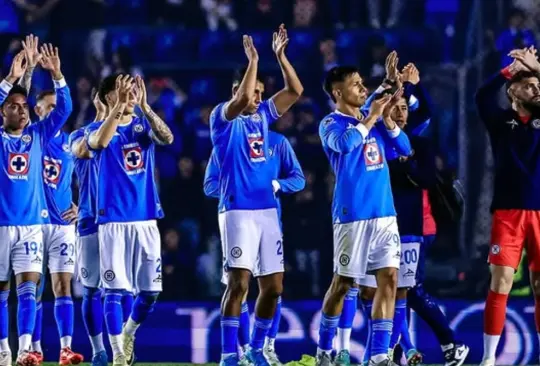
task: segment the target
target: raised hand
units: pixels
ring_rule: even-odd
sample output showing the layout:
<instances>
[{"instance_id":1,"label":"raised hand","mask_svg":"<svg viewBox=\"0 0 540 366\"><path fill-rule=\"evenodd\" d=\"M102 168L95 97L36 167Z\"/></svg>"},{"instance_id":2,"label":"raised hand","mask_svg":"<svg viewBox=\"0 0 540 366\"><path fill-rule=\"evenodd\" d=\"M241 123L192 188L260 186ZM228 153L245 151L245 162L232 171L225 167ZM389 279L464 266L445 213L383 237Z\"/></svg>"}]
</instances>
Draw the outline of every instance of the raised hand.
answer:
<instances>
[{"instance_id":1,"label":"raised hand","mask_svg":"<svg viewBox=\"0 0 540 366\"><path fill-rule=\"evenodd\" d=\"M272 48L277 57L281 57L284 53L286 47L289 42L289 40L286 28L285 28L284 24L281 24L279 28L278 32L274 32L273 35Z\"/></svg>"},{"instance_id":2,"label":"raised hand","mask_svg":"<svg viewBox=\"0 0 540 366\"><path fill-rule=\"evenodd\" d=\"M137 75L135 78L136 96L137 102L138 104L143 110L149 106L148 104L147 97L147 93L144 81L141 76Z\"/></svg>"},{"instance_id":3,"label":"raised hand","mask_svg":"<svg viewBox=\"0 0 540 366\"><path fill-rule=\"evenodd\" d=\"M9 83L14 84L17 80L23 76L27 68L27 64L24 51L20 51L14 58L11 66L10 71L6 79Z\"/></svg>"},{"instance_id":4,"label":"raised hand","mask_svg":"<svg viewBox=\"0 0 540 366\"><path fill-rule=\"evenodd\" d=\"M398 102L403 95L404 89L402 88L398 88L391 97L390 101L388 103L385 107L382 113L382 115L385 119L390 117L391 112L393 108Z\"/></svg>"},{"instance_id":5,"label":"raised hand","mask_svg":"<svg viewBox=\"0 0 540 366\"><path fill-rule=\"evenodd\" d=\"M130 97L130 93L133 93L134 79L129 75L119 75L116 80L116 88L115 88L117 95L118 99L118 103L125 104L129 102Z\"/></svg>"},{"instance_id":6,"label":"raised hand","mask_svg":"<svg viewBox=\"0 0 540 366\"><path fill-rule=\"evenodd\" d=\"M420 80L420 78L419 71L413 63L408 63L403 69L401 74L401 78L403 82L409 82L416 86Z\"/></svg>"},{"instance_id":7,"label":"raised hand","mask_svg":"<svg viewBox=\"0 0 540 366\"><path fill-rule=\"evenodd\" d=\"M387 79L393 82L397 81L399 73L398 68L399 59L396 51L392 51L387 57L385 63L386 75L386 79Z\"/></svg>"},{"instance_id":8,"label":"raised hand","mask_svg":"<svg viewBox=\"0 0 540 366\"><path fill-rule=\"evenodd\" d=\"M41 46L41 51L42 57L39 62L42 68L46 70L50 71L54 78L58 80L58 79L62 78L61 69L61 64L58 49L57 47L53 47L52 44L46 44Z\"/></svg>"},{"instance_id":9,"label":"raised hand","mask_svg":"<svg viewBox=\"0 0 540 366\"><path fill-rule=\"evenodd\" d=\"M519 62L524 68L534 72L540 72L540 64L537 58L537 49L533 46L528 47L530 48L512 50L508 55L514 59L514 60Z\"/></svg>"},{"instance_id":10,"label":"raised hand","mask_svg":"<svg viewBox=\"0 0 540 366\"><path fill-rule=\"evenodd\" d=\"M370 110L369 114L373 117L379 117L382 115L385 108L391 100L393 96L390 94L384 94L384 95L373 101L370 107Z\"/></svg>"},{"instance_id":11,"label":"raised hand","mask_svg":"<svg viewBox=\"0 0 540 366\"><path fill-rule=\"evenodd\" d=\"M244 34L243 39L243 44L245 53L247 57L250 62L257 62L259 57L256 49L254 45L252 37Z\"/></svg>"},{"instance_id":12,"label":"raised hand","mask_svg":"<svg viewBox=\"0 0 540 366\"><path fill-rule=\"evenodd\" d=\"M39 52L38 48L39 38L31 34L27 36L22 42L23 48L27 62L29 68L35 68L42 58L43 57Z\"/></svg>"}]
</instances>

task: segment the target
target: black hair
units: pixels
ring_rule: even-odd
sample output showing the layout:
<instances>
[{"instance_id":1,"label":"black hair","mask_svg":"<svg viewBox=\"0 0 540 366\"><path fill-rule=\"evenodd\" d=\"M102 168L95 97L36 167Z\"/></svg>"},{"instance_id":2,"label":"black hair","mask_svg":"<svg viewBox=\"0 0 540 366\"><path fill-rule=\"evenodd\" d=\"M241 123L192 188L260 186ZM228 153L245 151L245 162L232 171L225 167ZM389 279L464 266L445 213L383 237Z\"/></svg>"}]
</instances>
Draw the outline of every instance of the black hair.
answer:
<instances>
[{"instance_id":1,"label":"black hair","mask_svg":"<svg viewBox=\"0 0 540 366\"><path fill-rule=\"evenodd\" d=\"M98 88L98 93L100 101L106 105L107 105L106 95L112 91L115 90L116 86L116 80L119 75L115 74L108 76L102 80Z\"/></svg>"},{"instance_id":2,"label":"black hair","mask_svg":"<svg viewBox=\"0 0 540 366\"><path fill-rule=\"evenodd\" d=\"M52 95L56 95L55 91L53 90L44 90L40 92L37 97L36 100L38 102L42 100L46 97Z\"/></svg>"},{"instance_id":3,"label":"black hair","mask_svg":"<svg viewBox=\"0 0 540 366\"><path fill-rule=\"evenodd\" d=\"M27 90L23 87L17 84L14 84L7 96L3 102L0 106L0 108L3 107L10 97L10 96L15 95L17 94L22 95L26 98L28 98L28 94Z\"/></svg>"},{"instance_id":4,"label":"black hair","mask_svg":"<svg viewBox=\"0 0 540 366\"><path fill-rule=\"evenodd\" d=\"M335 83L341 82L345 81L346 78L355 73L359 73L358 67L350 66L336 66L329 70L325 78L323 86L324 91L327 93L335 104L336 100L332 94L332 90Z\"/></svg>"},{"instance_id":5,"label":"black hair","mask_svg":"<svg viewBox=\"0 0 540 366\"><path fill-rule=\"evenodd\" d=\"M518 83L525 79L533 77L539 79L540 81L540 78L538 74L534 72L530 71L519 71L509 79L506 83L506 89L510 88L513 84Z\"/></svg>"},{"instance_id":6,"label":"black hair","mask_svg":"<svg viewBox=\"0 0 540 366\"><path fill-rule=\"evenodd\" d=\"M233 75L233 85L236 85L241 83L247 71L247 67L243 67L236 70L235 71ZM257 77L257 81L262 82L262 78L261 74L258 74Z\"/></svg>"}]
</instances>

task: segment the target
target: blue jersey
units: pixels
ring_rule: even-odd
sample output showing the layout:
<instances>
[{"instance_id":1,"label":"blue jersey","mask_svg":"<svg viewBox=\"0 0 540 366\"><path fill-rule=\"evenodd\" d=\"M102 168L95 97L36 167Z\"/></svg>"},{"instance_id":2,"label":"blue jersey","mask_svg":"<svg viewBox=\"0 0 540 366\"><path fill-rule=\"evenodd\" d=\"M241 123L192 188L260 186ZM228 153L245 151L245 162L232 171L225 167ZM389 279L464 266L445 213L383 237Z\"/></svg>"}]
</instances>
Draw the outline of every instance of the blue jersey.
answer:
<instances>
[{"instance_id":1,"label":"blue jersey","mask_svg":"<svg viewBox=\"0 0 540 366\"><path fill-rule=\"evenodd\" d=\"M305 186L305 178L299 163L292 147L287 139L282 135L271 130L269 133L269 145L268 149L269 155L268 161L272 174L272 180L276 180L279 184L280 190L278 191L288 194L301 191ZM224 203L220 196L220 189L219 185L220 171L215 152L213 151L210 159L206 168L204 183L204 191L207 196L211 197L220 198L219 208L220 212ZM278 215L281 216L281 209L279 199L278 200Z\"/></svg>"},{"instance_id":2,"label":"blue jersey","mask_svg":"<svg viewBox=\"0 0 540 366\"><path fill-rule=\"evenodd\" d=\"M45 186L45 195L50 218L52 224L61 225L69 225L69 222L62 219L61 214L71 207L72 201L72 194L71 187L73 171L74 167L73 156L69 147L69 135L61 130L44 146L43 157L43 167L44 165L43 175Z\"/></svg>"},{"instance_id":3,"label":"blue jersey","mask_svg":"<svg viewBox=\"0 0 540 366\"><path fill-rule=\"evenodd\" d=\"M44 148L49 141L53 139L67 120L72 110L72 101L69 89L63 79L54 83L56 92L57 102L56 108L43 120L26 126L20 136L10 135L0 126L0 132L2 143L0 151L0 162L2 168L0 174L0 184L2 188L0 194L0 226L20 226L44 224L50 223L50 216L46 201L43 180L43 158ZM6 88L6 84L4 81L0 86L0 104L5 100L10 88Z\"/></svg>"},{"instance_id":4,"label":"blue jersey","mask_svg":"<svg viewBox=\"0 0 540 366\"><path fill-rule=\"evenodd\" d=\"M97 161L95 158L83 159L74 156L74 161L75 171L77 178L79 190L79 203L78 212L77 229L79 236L85 236L97 232L96 215L97 179ZM73 151L74 144L85 138L85 129L81 128L71 133L69 140L70 150ZM95 154L91 152L94 156Z\"/></svg>"},{"instance_id":5,"label":"blue jersey","mask_svg":"<svg viewBox=\"0 0 540 366\"><path fill-rule=\"evenodd\" d=\"M323 147L335 174L336 179L332 210L334 223L346 223L396 215L393 200L389 172L384 152L388 148L393 147L403 156L411 155L411 147L408 137L397 127L392 131L387 130L383 122L379 121L368 131L364 126L356 127L361 122L356 118L336 111L325 117L320 124L319 131Z\"/></svg>"},{"instance_id":6,"label":"blue jersey","mask_svg":"<svg viewBox=\"0 0 540 366\"><path fill-rule=\"evenodd\" d=\"M222 211L243 209L250 210L277 208L277 203L271 182L273 178L272 170L267 160L269 159L268 126L280 117L272 99L262 102L256 113L249 115L241 115L230 121L226 120L225 113L226 103L219 104L212 112L210 117L211 137L218 165L220 169L220 195L223 203Z\"/></svg>"},{"instance_id":7,"label":"blue jersey","mask_svg":"<svg viewBox=\"0 0 540 366\"><path fill-rule=\"evenodd\" d=\"M98 165L97 212L97 223L102 224L112 222L132 222L158 219L164 216L162 210L154 177L155 157L155 144L151 137L152 132L151 127L147 119L134 116L130 123L118 126L115 134L107 147L101 150L97 150ZM86 127L87 137L97 131L103 122L95 122Z\"/></svg>"}]
</instances>

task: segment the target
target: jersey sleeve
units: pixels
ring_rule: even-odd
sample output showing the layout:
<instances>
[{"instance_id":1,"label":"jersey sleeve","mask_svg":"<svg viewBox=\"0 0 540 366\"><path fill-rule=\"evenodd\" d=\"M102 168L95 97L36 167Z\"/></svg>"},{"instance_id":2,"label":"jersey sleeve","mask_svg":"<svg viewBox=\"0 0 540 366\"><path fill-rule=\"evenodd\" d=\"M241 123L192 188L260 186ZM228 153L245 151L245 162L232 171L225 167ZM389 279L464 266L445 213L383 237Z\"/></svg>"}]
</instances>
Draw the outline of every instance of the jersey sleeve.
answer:
<instances>
[{"instance_id":1,"label":"jersey sleeve","mask_svg":"<svg viewBox=\"0 0 540 366\"><path fill-rule=\"evenodd\" d=\"M84 129L84 135L88 150L95 152L99 152L99 150L95 149L92 148L89 143L89 137L99 129L102 123L103 122L94 122L90 124L85 128Z\"/></svg>"},{"instance_id":2,"label":"jersey sleeve","mask_svg":"<svg viewBox=\"0 0 540 366\"><path fill-rule=\"evenodd\" d=\"M380 86L367 98L367 99L363 106L359 109L366 114L369 113L369 110L372 103L378 96L386 90L384 87Z\"/></svg>"},{"instance_id":3,"label":"jersey sleeve","mask_svg":"<svg viewBox=\"0 0 540 366\"><path fill-rule=\"evenodd\" d=\"M50 114L43 120L36 123L36 127L39 131L44 142L53 138L66 122L70 115L73 109L72 100L69 87L68 87L64 78L60 80L53 80L56 94L56 106Z\"/></svg>"},{"instance_id":4,"label":"jersey sleeve","mask_svg":"<svg viewBox=\"0 0 540 366\"><path fill-rule=\"evenodd\" d=\"M68 143L70 148L70 152L75 153L73 149L75 144L85 137L85 134L83 129L82 128L72 132L69 136Z\"/></svg>"},{"instance_id":5,"label":"jersey sleeve","mask_svg":"<svg viewBox=\"0 0 540 366\"><path fill-rule=\"evenodd\" d=\"M271 98L262 103L259 107L259 112L263 112L266 116L269 124L271 124L281 117L278 112L273 99Z\"/></svg>"},{"instance_id":6,"label":"jersey sleeve","mask_svg":"<svg viewBox=\"0 0 540 366\"><path fill-rule=\"evenodd\" d=\"M395 152L400 156L410 156L412 152L412 149L410 141L406 133L405 133L396 125L393 130L388 130L383 122L377 122L375 126L379 131L385 143L385 151L387 151L391 148L395 149Z\"/></svg>"},{"instance_id":7,"label":"jersey sleeve","mask_svg":"<svg viewBox=\"0 0 540 366\"><path fill-rule=\"evenodd\" d=\"M280 171L278 181L281 191L286 194L298 192L304 189L305 185L305 177L299 162L292 147L287 139L284 137L282 141L279 145L279 151Z\"/></svg>"},{"instance_id":8,"label":"jersey sleeve","mask_svg":"<svg viewBox=\"0 0 540 366\"><path fill-rule=\"evenodd\" d=\"M219 198L219 168L216 156L213 151L206 167L205 176L204 178L203 189L206 196L215 198Z\"/></svg>"},{"instance_id":9,"label":"jersey sleeve","mask_svg":"<svg viewBox=\"0 0 540 366\"><path fill-rule=\"evenodd\" d=\"M478 90L475 97L476 108L481 119L488 129L488 130L492 130L502 114L503 114L507 111L499 105L498 102L499 93L506 81L510 76L504 68L502 71L496 74L486 81Z\"/></svg>"},{"instance_id":10,"label":"jersey sleeve","mask_svg":"<svg viewBox=\"0 0 540 366\"><path fill-rule=\"evenodd\" d=\"M347 126L338 122L332 117L328 117L320 123L319 129L319 133L323 146L326 146L337 153L346 154L363 145L364 141L368 134L368 130L364 128L365 132L361 133L359 128L347 128Z\"/></svg>"},{"instance_id":11,"label":"jersey sleeve","mask_svg":"<svg viewBox=\"0 0 540 366\"><path fill-rule=\"evenodd\" d=\"M13 86L13 85L6 80L5 79L0 82L0 105L4 102L7 97Z\"/></svg>"}]
</instances>

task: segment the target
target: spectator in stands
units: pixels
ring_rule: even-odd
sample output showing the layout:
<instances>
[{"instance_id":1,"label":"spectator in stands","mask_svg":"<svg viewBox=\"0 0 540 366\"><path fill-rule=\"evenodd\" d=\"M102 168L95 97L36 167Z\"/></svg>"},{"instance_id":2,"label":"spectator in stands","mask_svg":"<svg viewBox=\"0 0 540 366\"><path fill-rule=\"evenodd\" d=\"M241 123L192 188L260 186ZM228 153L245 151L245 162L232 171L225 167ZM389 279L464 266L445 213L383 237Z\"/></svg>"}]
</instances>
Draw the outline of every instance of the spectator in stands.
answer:
<instances>
[{"instance_id":1,"label":"spectator in stands","mask_svg":"<svg viewBox=\"0 0 540 366\"><path fill-rule=\"evenodd\" d=\"M133 77L138 75L142 77L144 76L142 69L134 63L131 53L131 49L126 46L119 46L112 54L111 64L107 64L102 68L100 77L102 79L112 74L118 74L127 73L133 76Z\"/></svg>"},{"instance_id":2,"label":"spectator in stands","mask_svg":"<svg viewBox=\"0 0 540 366\"><path fill-rule=\"evenodd\" d=\"M238 25L232 14L232 5L230 0L201 0L201 7L206 13L206 19L208 28L212 31L216 31L219 27L220 23L224 24L229 31L235 31L238 27Z\"/></svg>"},{"instance_id":3,"label":"spectator in stands","mask_svg":"<svg viewBox=\"0 0 540 366\"><path fill-rule=\"evenodd\" d=\"M382 80L386 72L385 69L385 61L389 51L384 36L378 35L374 35L368 42L368 47L367 51L360 61L361 65L362 75L367 78L377 78Z\"/></svg>"},{"instance_id":4,"label":"spectator in stands","mask_svg":"<svg viewBox=\"0 0 540 366\"><path fill-rule=\"evenodd\" d=\"M293 11L293 21L294 27L299 28L306 28L311 27L315 25L315 18L317 14L317 4L315 0L295 0Z\"/></svg>"},{"instance_id":5,"label":"spectator in stands","mask_svg":"<svg viewBox=\"0 0 540 366\"><path fill-rule=\"evenodd\" d=\"M275 4L275 0L254 0L249 2L250 9L246 16L246 26L256 29L270 29L276 25L280 20L281 16L279 13L279 8Z\"/></svg>"},{"instance_id":6,"label":"spectator in stands","mask_svg":"<svg viewBox=\"0 0 540 366\"><path fill-rule=\"evenodd\" d=\"M390 0L389 7L389 15L386 24L386 28L392 28L398 25L399 16L400 16L404 1L402 0ZM368 0L368 12L370 23L373 28L377 29L381 28L381 24L380 9L382 0Z\"/></svg>"},{"instance_id":7,"label":"spectator in stands","mask_svg":"<svg viewBox=\"0 0 540 366\"><path fill-rule=\"evenodd\" d=\"M336 50L336 44L334 40L330 38L328 38L321 41L319 45L319 49L321 53L322 57L323 69L325 72L336 66L338 66L338 62Z\"/></svg>"},{"instance_id":8,"label":"spectator in stands","mask_svg":"<svg viewBox=\"0 0 540 366\"><path fill-rule=\"evenodd\" d=\"M90 77L82 75L77 81L73 101L73 111L70 117L72 124L73 122L74 129L80 128L88 123L93 119L95 112L92 102L91 97L92 81Z\"/></svg>"},{"instance_id":9,"label":"spectator in stands","mask_svg":"<svg viewBox=\"0 0 540 366\"><path fill-rule=\"evenodd\" d=\"M507 29L501 33L496 41L497 50L501 53L501 66L505 68L507 66L514 60L506 54L513 49L528 47L536 44L535 34L530 29L526 28L525 21L525 15L523 11L519 9L514 9L509 13Z\"/></svg>"},{"instance_id":10,"label":"spectator in stands","mask_svg":"<svg viewBox=\"0 0 540 366\"><path fill-rule=\"evenodd\" d=\"M346 27L353 28L357 28L359 25L359 19L362 13L360 6L361 2L357 0L329 0L329 4L330 10L332 14L332 20L336 29L342 29Z\"/></svg>"}]
</instances>

